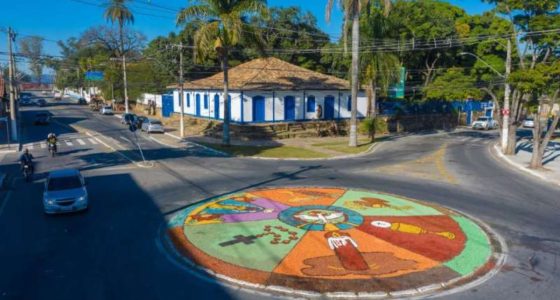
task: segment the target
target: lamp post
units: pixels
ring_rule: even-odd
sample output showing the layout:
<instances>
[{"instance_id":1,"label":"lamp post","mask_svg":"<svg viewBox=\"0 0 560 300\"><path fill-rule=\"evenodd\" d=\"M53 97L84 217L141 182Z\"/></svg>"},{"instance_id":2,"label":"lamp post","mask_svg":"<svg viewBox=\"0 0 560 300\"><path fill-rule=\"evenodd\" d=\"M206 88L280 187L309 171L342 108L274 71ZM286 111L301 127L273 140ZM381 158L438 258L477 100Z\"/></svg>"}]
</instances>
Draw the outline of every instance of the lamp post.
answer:
<instances>
[{"instance_id":1,"label":"lamp post","mask_svg":"<svg viewBox=\"0 0 560 300\"><path fill-rule=\"evenodd\" d=\"M474 57L478 60L484 64L498 75L505 80L505 88L504 103L502 113L502 131L501 142L502 152L505 153L507 152L507 148L509 136L509 122L510 108L510 98L511 90L510 85L508 82L509 75L511 72L511 41L509 38L507 41L506 74L503 74L497 70L488 63L478 56L472 53L468 52L461 52L460 55L469 55Z\"/></svg>"}]
</instances>

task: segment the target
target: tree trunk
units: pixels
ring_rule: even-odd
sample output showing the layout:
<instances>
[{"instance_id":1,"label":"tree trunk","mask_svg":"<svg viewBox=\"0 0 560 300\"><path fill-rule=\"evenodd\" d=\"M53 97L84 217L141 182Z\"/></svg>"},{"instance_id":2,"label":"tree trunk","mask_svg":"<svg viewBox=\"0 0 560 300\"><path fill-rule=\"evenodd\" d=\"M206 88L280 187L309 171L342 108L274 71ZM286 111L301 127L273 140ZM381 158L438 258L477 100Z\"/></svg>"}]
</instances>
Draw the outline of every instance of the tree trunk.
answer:
<instances>
[{"instance_id":1,"label":"tree trunk","mask_svg":"<svg viewBox=\"0 0 560 300\"><path fill-rule=\"evenodd\" d=\"M517 141L516 130L517 132L517 125L515 124L511 124L510 122L508 134L507 146L506 150L504 154L507 155L515 155L516 151Z\"/></svg>"},{"instance_id":2,"label":"tree trunk","mask_svg":"<svg viewBox=\"0 0 560 300\"><path fill-rule=\"evenodd\" d=\"M119 31L121 46L122 63L123 73L123 81L124 91L125 113L129 112L128 96L127 87L127 82L126 63L126 59L124 51L124 43L123 28L123 24L119 22Z\"/></svg>"},{"instance_id":3,"label":"tree trunk","mask_svg":"<svg viewBox=\"0 0 560 300\"><path fill-rule=\"evenodd\" d=\"M371 142L374 142L377 128L376 127L377 121L376 123L377 111L376 103L377 97L377 93L376 84L375 80L370 81L370 83L372 91L371 107L370 116L372 119L373 123L373 127L371 131Z\"/></svg>"},{"instance_id":4,"label":"tree trunk","mask_svg":"<svg viewBox=\"0 0 560 300\"><path fill-rule=\"evenodd\" d=\"M222 66L224 77L223 87L224 89L224 112L223 133L223 137L222 144L225 146L230 146L230 105L229 93L228 88L229 90L228 69L228 53L226 49L223 54L222 61ZM240 100L243 101L243 99Z\"/></svg>"},{"instance_id":5,"label":"tree trunk","mask_svg":"<svg viewBox=\"0 0 560 300\"><path fill-rule=\"evenodd\" d=\"M354 0L352 10L352 59L351 88L351 120L350 124L349 145L351 147L357 147L357 100L359 84L358 78L359 72L359 17L358 0Z\"/></svg>"},{"instance_id":6,"label":"tree trunk","mask_svg":"<svg viewBox=\"0 0 560 300\"><path fill-rule=\"evenodd\" d=\"M546 145L541 145L542 130L541 121L541 103L539 103L539 107L536 116L534 120L533 137L533 147L531 160L530 164L530 168L536 169L542 167L542 159L544 154L544 150L546 147Z\"/></svg>"}]
</instances>

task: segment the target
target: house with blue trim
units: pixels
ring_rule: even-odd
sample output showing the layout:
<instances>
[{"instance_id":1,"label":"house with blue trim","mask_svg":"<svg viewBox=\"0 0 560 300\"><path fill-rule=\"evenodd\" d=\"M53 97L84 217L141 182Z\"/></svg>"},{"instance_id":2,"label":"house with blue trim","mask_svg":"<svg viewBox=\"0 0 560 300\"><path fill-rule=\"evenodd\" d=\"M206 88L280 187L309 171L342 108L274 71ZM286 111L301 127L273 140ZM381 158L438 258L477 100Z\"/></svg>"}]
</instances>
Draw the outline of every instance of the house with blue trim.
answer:
<instances>
[{"instance_id":1,"label":"house with blue trim","mask_svg":"<svg viewBox=\"0 0 560 300\"><path fill-rule=\"evenodd\" d=\"M351 118L351 102L350 85L348 81L332 76L309 70L272 57L256 59L239 65L229 70L229 93L231 109L231 122L240 124L255 123L294 122L324 120L335 120ZM223 73L221 72L209 77L184 83L184 113L194 117L223 120L224 116L223 81ZM366 116L368 107L367 98L364 92L359 92L357 109L359 118ZM180 113L179 90L174 86L172 109L173 113ZM322 113L319 119L317 111L320 105Z\"/></svg>"}]
</instances>

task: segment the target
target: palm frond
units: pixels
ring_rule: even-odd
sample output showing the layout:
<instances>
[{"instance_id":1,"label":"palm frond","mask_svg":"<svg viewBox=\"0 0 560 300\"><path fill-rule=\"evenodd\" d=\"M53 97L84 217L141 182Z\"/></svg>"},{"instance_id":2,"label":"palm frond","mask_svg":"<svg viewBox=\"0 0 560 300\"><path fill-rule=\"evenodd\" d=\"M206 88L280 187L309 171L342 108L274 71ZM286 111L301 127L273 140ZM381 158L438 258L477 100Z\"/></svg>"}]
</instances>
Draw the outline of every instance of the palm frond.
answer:
<instances>
[{"instance_id":1,"label":"palm frond","mask_svg":"<svg viewBox=\"0 0 560 300\"><path fill-rule=\"evenodd\" d=\"M209 55L210 52L214 51L214 47L216 42L220 37L220 22L214 21L215 22L206 23L201 26L196 32L194 36L195 48L195 54L199 62L203 62Z\"/></svg>"},{"instance_id":2,"label":"palm frond","mask_svg":"<svg viewBox=\"0 0 560 300\"><path fill-rule=\"evenodd\" d=\"M209 5L202 4L200 5L196 5L190 6L181 10L178 14L176 20L176 24L185 24L194 19L205 19L212 16L215 16L212 9Z\"/></svg>"}]
</instances>

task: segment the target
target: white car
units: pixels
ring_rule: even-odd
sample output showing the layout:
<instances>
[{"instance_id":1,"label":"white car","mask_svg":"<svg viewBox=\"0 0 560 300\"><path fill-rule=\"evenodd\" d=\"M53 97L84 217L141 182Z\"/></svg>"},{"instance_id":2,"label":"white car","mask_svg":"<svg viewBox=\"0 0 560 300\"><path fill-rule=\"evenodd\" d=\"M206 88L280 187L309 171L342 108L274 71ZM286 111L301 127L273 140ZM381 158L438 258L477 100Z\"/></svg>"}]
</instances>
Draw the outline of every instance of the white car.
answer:
<instances>
[{"instance_id":1,"label":"white car","mask_svg":"<svg viewBox=\"0 0 560 300\"><path fill-rule=\"evenodd\" d=\"M484 129L486 130L495 129L499 127L498 123L490 117L484 116L483 117L479 117L472 125L472 129Z\"/></svg>"},{"instance_id":2,"label":"white car","mask_svg":"<svg viewBox=\"0 0 560 300\"><path fill-rule=\"evenodd\" d=\"M113 111L111 106L103 106L100 111L101 114L104 115L113 115Z\"/></svg>"},{"instance_id":3,"label":"white car","mask_svg":"<svg viewBox=\"0 0 560 300\"><path fill-rule=\"evenodd\" d=\"M161 122L161 121L154 119L146 119L142 124L141 130L149 133L156 132L161 133L165 133L163 125Z\"/></svg>"},{"instance_id":4,"label":"white car","mask_svg":"<svg viewBox=\"0 0 560 300\"><path fill-rule=\"evenodd\" d=\"M534 128L534 119L529 117L530 118L526 118L523 122L523 124L522 124L524 128Z\"/></svg>"}]
</instances>

